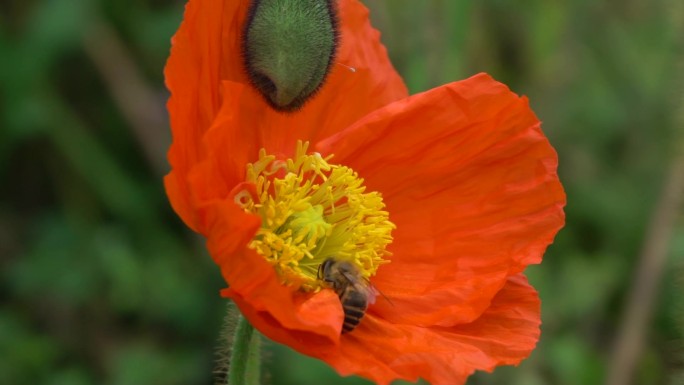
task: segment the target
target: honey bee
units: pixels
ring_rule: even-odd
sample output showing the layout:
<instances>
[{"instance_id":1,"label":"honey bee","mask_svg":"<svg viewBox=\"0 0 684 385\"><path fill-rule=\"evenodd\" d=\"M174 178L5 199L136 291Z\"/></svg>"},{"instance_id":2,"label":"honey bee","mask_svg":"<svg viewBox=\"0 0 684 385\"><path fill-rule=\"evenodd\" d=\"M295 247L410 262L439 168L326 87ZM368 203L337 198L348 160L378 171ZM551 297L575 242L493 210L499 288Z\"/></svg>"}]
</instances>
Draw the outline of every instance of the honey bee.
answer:
<instances>
[{"instance_id":1,"label":"honey bee","mask_svg":"<svg viewBox=\"0 0 684 385\"><path fill-rule=\"evenodd\" d=\"M333 289L338 296L342 305L344 313L344 320L342 333L347 333L353 331L358 325L365 314L368 305L375 302L376 291L369 281L363 277L359 271L352 263L345 261L340 261L333 258L327 258L319 267L318 278L324 281L327 285Z\"/></svg>"}]
</instances>

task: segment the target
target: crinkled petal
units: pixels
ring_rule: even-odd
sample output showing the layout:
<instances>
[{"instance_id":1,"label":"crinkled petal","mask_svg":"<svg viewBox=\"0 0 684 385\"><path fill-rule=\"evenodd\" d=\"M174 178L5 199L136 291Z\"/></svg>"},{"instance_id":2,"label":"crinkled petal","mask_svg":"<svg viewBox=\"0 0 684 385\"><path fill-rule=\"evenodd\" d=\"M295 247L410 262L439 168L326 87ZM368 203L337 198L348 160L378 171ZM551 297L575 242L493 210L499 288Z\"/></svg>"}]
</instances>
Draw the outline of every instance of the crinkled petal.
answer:
<instances>
[{"instance_id":1,"label":"crinkled petal","mask_svg":"<svg viewBox=\"0 0 684 385\"><path fill-rule=\"evenodd\" d=\"M353 332L342 336L340 348L337 354L321 357L343 375L357 374L370 379L379 384L388 384L395 379L414 381L421 377L433 385L463 385L467 377L476 370L492 371L497 365L516 365L529 355L537 343L540 333L540 302L537 294L521 273L507 279L505 285L494 297L491 304L479 318L470 323L449 327L423 327L407 324L394 324L385 319L369 315Z\"/></svg>"},{"instance_id":2,"label":"crinkled petal","mask_svg":"<svg viewBox=\"0 0 684 385\"><path fill-rule=\"evenodd\" d=\"M342 33L340 50L337 62L355 66L355 73L341 65L335 65L327 82L318 94L299 111L292 113L281 113L270 108L251 86L237 81L224 81L222 85L223 106L217 118L223 122L209 133L206 142L212 152L224 162L231 162L224 167L228 169L240 161L251 162L256 159L258 149L265 148L268 153L284 156L292 156L298 140L314 142L344 129L362 117L378 108L407 96L405 87L387 57L385 48L380 44L378 32L370 26L367 9L356 1L340 1Z\"/></svg>"},{"instance_id":3,"label":"crinkled petal","mask_svg":"<svg viewBox=\"0 0 684 385\"><path fill-rule=\"evenodd\" d=\"M271 152L292 151L296 140L316 140L343 129L359 118L379 107L406 96L407 92L401 79L393 68L379 39L379 34L369 23L367 9L356 0L343 0L339 2L341 39L337 62L354 67L355 73L341 65L335 64L328 81L315 98L300 111L292 114L278 113L270 108L247 82L241 59L240 38L248 4L248 0L191 0L186 7L183 23L172 40L172 51L165 70L166 84L172 95L167 106L170 113L173 141L168 156L172 169L165 181L169 197L175 210L191 228L202 233L186 180L191 168L216 149L208 149L203 135L220 120L224 123L221 127L231 139L229 146L220 147L218 155L228 158L236 146L265 147ZM239 108L239 119L226 126L226 117L216 117L219 112L233 115ZM246 135L238 142L231 140L246 132L254 132L260 135ZM232 108L222 108L228 99ZM225 82L235 87L225 86Z\"/></svg>"},{"instance_id":4,"label":"crinkled petal","mask_svg":"<svg viewBox=\"0 0 684 385\"><path fill-rule=\"evenodd\" d=\"M390 250L394 253L391 262L380 269L372 281L392 302L380 299L370 311L393 322L448 326L476 319L486 308L510 275L521 271L526 265L540 262L544 251L564 222L565 195L556 173L557 156L540 129L540 125L525 99L514 94L504 85L481 73L469 79L434 89L387 106L318 145L317 150L324 154L335 153L334 161L350 166L365 178L368 189L382 192L392 221L397 225Z\"/></svg>"},{"instance_id":5,"label":"crinkled petal","mask_svg":"<svg viewBox=\"0 0 684 385\"><path fill-rule=\"evenodd\" d=\"M299 344L302 352L312 354L306 347L314 342L320 347L337 345L339 338L343 316L339 300L335 294L329 291L323 291L316 294L304 293L282 285L272 266L263 257L246 247L261 223L260 218L245 212L229 200L215 200L200 208L200 214L205 218L207 228L211 235L206 242L210 253L220 267L229 289L224 290L223 295L234 299L245 316L263 333L276 340L295 347Z\"/></svg>"},{"instance_id":6,"label":"crinkled petal","mask_svg":"<svg viewBox=\"0 0 684 385\"><path fill-rule=\"evenodd\" d=\"M165 179L167 194L175 210L188 226L196 231L200 231L186 178L191 169L206 156L206 148L202 141L204 133L209 129L221 105L220 84L222 77L221 68L224 61L229 60L235 65L239 51L230 59L221 57L224 43L222 31L239 31L246 14L247 1L226 1L192 0L186 4L183 22L172 40L171 54L165 69L166 86L172 94L166 106L169 111L173 142L168 154L168 159L172 169ZM233 43L233 51L237 48ZM246 81L243 75L241 80Z\"/></svg>"},{"instance_id":7,"label":"crinkled petal","mask_svg":"<svg viewBox=\"0 0 684 385\"><path fill-rule=\"evenodd\" d=\"M279 293L268 300L280 300L278 307L279 311L274 312L273 308L265 309L258 309L252 299L242 298L237 291L230 289L225 290L222 295L232 299L238 306L243 316L247 318L251 324L271 340L288 346L304 354L311 356L319 355L323 352L338 349L343 313L337 296L329 290L322 291L314 295L304 295L300 293L288 291L281 288Z\"/></svg>"}]
</instances>

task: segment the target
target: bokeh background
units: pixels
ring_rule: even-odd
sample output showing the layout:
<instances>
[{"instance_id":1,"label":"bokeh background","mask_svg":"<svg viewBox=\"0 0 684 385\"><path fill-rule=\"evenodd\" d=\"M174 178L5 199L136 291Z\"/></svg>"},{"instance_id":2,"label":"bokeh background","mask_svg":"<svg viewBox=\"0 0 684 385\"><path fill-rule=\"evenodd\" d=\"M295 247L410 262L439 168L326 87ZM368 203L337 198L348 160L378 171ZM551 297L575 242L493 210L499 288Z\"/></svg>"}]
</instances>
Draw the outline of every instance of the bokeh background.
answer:
<instances>
[{"instance_id":1,"label":"bokeh background","mask_svg":"<svg viewBox=\"0 0 684 385\"><path fill-rule=\"evenodd\" d=\"M139 384L212 384L214 353L227 303L217 295L224 284L198 236L191 233L171 211L160 180L168 170L164 154L170 142L162 70L169 51L169 40L181 20L184 2L165 0L0 0L0 384L134 385ZM367 0L375 26L380 29L394 64L414 93L485 70L528 97L560 157L559 173L568 194L567 224L547 253L543 264L527 270L543 301L543 334L537 350L521 366L473 376L468 384L587 385L608 383L611 367L628 374L633 384L683 384L684 376L684 221L674 182L684 171L680 154L684 153L684 3L680 0L423 0ZM268 342L267 382L274 385L327 384L368 384L359 378L340 378L325 365ZM617 364L616 341L638 340L643 331L644 343L633 365Z\"/></svg>"}]
</instances>

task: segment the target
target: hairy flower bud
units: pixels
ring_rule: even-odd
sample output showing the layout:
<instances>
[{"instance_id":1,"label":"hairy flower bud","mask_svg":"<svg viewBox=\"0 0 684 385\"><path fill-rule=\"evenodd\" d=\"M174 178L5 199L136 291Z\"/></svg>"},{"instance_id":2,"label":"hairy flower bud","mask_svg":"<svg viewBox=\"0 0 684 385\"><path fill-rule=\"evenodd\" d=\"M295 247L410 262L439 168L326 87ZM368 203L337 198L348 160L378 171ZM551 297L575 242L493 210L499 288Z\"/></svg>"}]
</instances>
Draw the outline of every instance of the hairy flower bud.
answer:
<instances>
[{"instance_id":1,"label":"hairy flower bud","mask_svg":"<svg viewBox=\"0 0 684 385\"><path fill-rule=\"evenodd\" d=\"M271 106L277 110L290 112L298 109L317 92L324 82L333 63L338 41L338 34L336 0L252 0L245 26L242 42L243 57L250 81L260 92Z\"/></svg>"}]
</instances>

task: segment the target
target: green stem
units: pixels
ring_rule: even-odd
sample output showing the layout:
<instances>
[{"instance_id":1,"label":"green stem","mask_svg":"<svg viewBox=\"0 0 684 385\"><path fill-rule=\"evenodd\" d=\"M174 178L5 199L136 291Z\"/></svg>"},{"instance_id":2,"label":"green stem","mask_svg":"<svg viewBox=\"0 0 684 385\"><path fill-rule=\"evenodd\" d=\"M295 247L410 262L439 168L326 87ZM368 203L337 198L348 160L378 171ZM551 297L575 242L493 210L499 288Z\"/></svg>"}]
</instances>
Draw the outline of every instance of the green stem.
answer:
<instances>
[{"instance_id":1,"label":"green stem","mask_svg":"<svg viewBox=\"0 0 684 385\"><path fill-rule=\"evenodd\" d=\"M245 318L240 316L234 337L228 375L228 385L260 385L260 342L259 335Z\"/></svg>"}]
</instances>

